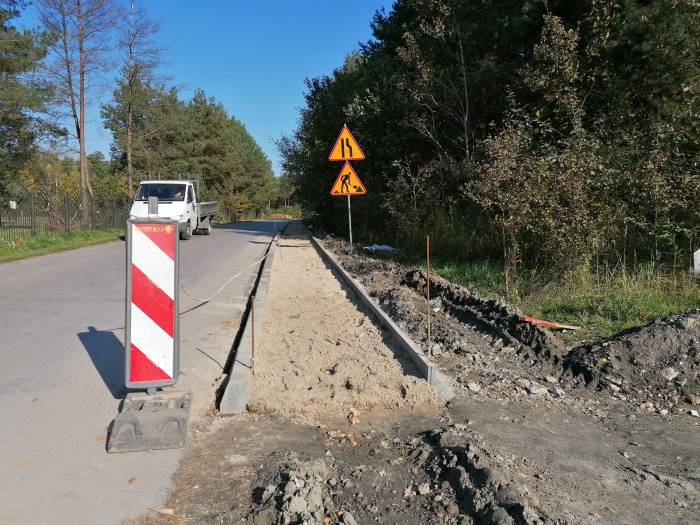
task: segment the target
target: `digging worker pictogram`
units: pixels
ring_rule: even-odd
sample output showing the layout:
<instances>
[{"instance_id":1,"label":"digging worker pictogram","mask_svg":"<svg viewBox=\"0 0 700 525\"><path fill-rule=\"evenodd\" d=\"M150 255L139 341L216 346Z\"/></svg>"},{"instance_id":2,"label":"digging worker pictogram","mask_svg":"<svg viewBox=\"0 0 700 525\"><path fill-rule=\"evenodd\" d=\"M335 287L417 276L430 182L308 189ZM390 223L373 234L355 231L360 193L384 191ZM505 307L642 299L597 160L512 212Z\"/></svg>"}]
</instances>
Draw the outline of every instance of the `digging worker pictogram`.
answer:
<instances>
[{"instance_id":1,"label":"digging worker pictogram","mask_svg":"<svg viewBox=\"0 0 700 525\"><path fill-rule=\"evenodd\" d=\"M366 194L367 192L362 182L350 164L347 161L339 173L334 184L330 192L332 196L339 196L362 195Z\"/></svg>"},{"instance_id":2,"label":"digging worker pictogram","mask_svg":"<svg viewBox=\"0 0 700 525\"><path fill-rule=\"evenodd\" d=\"M340 188L342 193L349 192L350 192L350 187L349 183L350 179L350 173L346 173L342 175L341 180L341 188Z\"/></svg>"}]
</instances>

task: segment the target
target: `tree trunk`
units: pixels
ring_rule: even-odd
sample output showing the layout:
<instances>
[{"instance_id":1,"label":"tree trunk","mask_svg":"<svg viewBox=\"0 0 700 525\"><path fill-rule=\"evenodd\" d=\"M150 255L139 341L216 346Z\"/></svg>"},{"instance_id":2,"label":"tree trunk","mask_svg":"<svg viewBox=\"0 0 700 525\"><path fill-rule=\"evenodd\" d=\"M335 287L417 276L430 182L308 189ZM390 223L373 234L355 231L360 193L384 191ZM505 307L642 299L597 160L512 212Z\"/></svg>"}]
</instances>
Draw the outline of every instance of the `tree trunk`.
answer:
<instances>
[{"instance_id":1,"label":"tree trunk","mask_svg":"<svg viewBox=\"0 0 700 525\"><path fill-rule=\"evenodd\" d=\"M505 226L503 226L502 229L503 256L504 276L504 280L505 294L507 298L510 294L509 257L506 230Z\"/></svg>"},{"instance_id":2,"label":"tree trunk","mask_svg":"<svg viewBox=\"0 0 700 525\"><path fill-rule=\"evenodd\" d=\"M76 12L78 32L79 62L79 130L78 134L79 146L79 161L81 205L82 209L81 222L84 227L89 225L91 221L91 199L92 193L89 180L89 174L87 164L85 138L85 53L84 45L85 40L83 14L82 9L81 0L76 0Z\"/></svg>"},{"instance_id":3,"label":"tree trunk","mask_svg":"<svg viewBox=\"0 0 700 525\"><path fill-rule=\"evenodd\" d=\"M75 93L73 82L73 77L72 64L68 44L68 25L66 11L62 8L60 12L61 22L63 57L64 64L67 72L66 77L67 84L70 102L71 112L75 128L77 138L81 142L82 132L82 122L81 117L76 106ZM82 161L79 165L80 178L81 200L82 202L82 188L83 178ZM84 210L81 215L82 219L85 215ZM81 80L83 77L81 71ZM78 2L78 7L81 5Z\"/></svg>"},{"instance_id":4,"label":"tree trunk","mask_svg":"<svg viewBox=\"0 0 700 525\"><path fill-rule=\"evenodd\" d=\"M463 86L463 99L464 111L462 121L464 137L464 145L465 159L468 163L471 159L471 154L469 140L469 94L466 64L464 53L461 31L455 16L454 23L457 32L460 56L460 62Z\"/></svg>"},{"instance_id":5,"label":"tree trunk","mask_svg":"<svg viewBox=\"0 0 700 525\"><path fill-rule=\"evenodd\" d=\"M133 184L133 174L132 151L132 141L133 143L132 133L133 111L131 101L128 105L127 116L126 139L127 171L127 188L128 196L130 199L134 197Z\"/></svg>"}]
</instances>

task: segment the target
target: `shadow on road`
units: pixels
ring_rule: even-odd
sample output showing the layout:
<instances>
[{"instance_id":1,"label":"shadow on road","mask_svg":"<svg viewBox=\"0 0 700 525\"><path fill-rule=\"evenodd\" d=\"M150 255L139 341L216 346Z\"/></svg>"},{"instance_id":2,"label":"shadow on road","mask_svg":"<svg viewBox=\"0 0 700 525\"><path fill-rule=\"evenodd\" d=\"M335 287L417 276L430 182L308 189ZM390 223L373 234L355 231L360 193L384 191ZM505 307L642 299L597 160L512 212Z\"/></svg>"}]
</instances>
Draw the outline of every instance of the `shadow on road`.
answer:
<instances>
[{"instance_id":1,"label":"shadow on road","mask_svg":"<svg viewBox=\"0 0 700 525\"><path fill-rule=\"evenodd\" d=\"M124 385L124 366L125 360L123 343L110 331L100 331L90 325L86 332L77 333L79 339L84 347L105 384L115 399L123 399L127 393Z\"/></svg>"}]
</instances>

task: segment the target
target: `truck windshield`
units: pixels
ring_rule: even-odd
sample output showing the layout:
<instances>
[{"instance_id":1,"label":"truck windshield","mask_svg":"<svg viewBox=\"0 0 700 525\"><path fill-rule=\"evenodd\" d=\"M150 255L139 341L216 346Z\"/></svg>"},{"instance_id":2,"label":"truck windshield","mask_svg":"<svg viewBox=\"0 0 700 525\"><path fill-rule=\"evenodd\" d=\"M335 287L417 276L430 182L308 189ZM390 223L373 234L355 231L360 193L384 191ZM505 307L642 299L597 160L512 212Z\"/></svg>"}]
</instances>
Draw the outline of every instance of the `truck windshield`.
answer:
<instances>
[{"instance_id":1,"label":"truck windshield","mask_svg":"<svg viewBox=\"0 0 700 525\"><path fill-rule=\"evenodd\" d=\"M161 201L183 201L186 193L186 184L170 183L151 183L147 184L140 184L136 200L143 201L148 200L149 197L157 197Z\"/></svg>"}]
</instances>

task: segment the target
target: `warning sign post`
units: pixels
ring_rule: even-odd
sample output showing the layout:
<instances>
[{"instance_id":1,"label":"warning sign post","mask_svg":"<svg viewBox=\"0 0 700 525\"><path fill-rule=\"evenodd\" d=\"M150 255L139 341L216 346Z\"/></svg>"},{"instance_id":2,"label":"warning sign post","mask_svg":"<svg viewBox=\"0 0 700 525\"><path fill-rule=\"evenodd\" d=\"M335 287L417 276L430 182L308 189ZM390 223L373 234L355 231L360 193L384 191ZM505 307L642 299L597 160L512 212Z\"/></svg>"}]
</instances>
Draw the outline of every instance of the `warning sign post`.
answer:
<instances>
[{"instance_id":1,"label":"warning sign post","mask_svg":"<svg viewBox=\"0 0 700 525\"><path fill-rule=\"evenodd\" d=\"M175 384L178 379L180 366L179 361L178 246L178 225L176 220L149 218L145 219L130 219L127 223L126 334L125 347L125 386L130 389L150 389Z\"/></svg>"},{"instance_id":2,"label":"warning sign post","mask_svg":"<svg viewBox=\"0 0 700 525\"><path fill-rule=\"evenodd\" d=\"M335 197L342 196L347 196L349 235L350 247L351 253L353 244L352 227L351 202L350 197L354 195L365 195L367 191L364 185L355 171L349 161L365 159L365 155L358 143L347 126L348 125L344 125L328 157L329 161L343 161L345 162L330 192L331 196Z\"/></svg>"}]
</instances>

